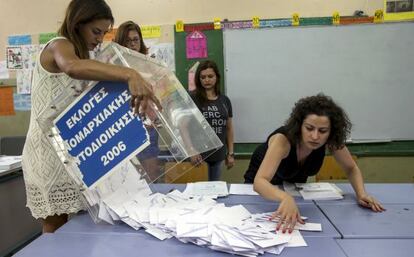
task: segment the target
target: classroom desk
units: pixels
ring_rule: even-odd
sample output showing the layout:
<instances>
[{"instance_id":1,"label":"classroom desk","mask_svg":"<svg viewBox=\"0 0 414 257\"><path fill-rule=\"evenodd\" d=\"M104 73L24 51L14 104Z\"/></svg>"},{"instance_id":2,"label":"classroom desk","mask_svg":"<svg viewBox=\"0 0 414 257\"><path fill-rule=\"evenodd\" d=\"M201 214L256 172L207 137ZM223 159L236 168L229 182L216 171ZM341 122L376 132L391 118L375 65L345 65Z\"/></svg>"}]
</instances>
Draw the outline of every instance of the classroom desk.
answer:
<instances>
[{"instance_id":1,"label":"classroom desk","mask_svg":"<svg viewBox=\"0 0 414 257\"><path fill-rule=\"evenodd\" d=\"M373 196L383 204L414 204L414 183L391 183L393 184L385 183L366 183L365 186L366 190L369 194ZM342 189L345 195L343 200L323 201L315 201L318 203L325 203L329 202L341 204L346 203L355 203L356 201L355 194L352 187L349 183L341 183L336 185L341 189Z\"/></svg>"},{"instance_id":2,"label":"classroom desk","mask_svg":"<svg viewBox=\"0 0 414 257\"><path fill-rule=\"evenodd\" d=\"M340 240L336 240L337 244L340 246L347 256L352 257L388 257L392 256L403 257L412 257L414 252L414 239L342 239Z\"/></svg>"},{"instance_id":3,"label":"classroom desk","mask_svg":"<svg viewBox=\"0 0 414 257\"><path fill-rule=\"evenodd\" d=\"M318 203L319 207L327 217L342 235L346 239L350 238L393 239L402 239L407 238L414 239L414 204L383 204L387 211L380 213L372 212L370 209L364 208L355 203L344 204Z\"/></svg>"},{"instance_id":4,"label":"classroom desk","mask_svg":"<svg viewBox=\"0 0 414 257\"><path fill-rule=\"evenodd\" d=\"M26 206L26 199L25 188L21 168L9 170L0 174L0 256L8 254L25 243L27 241L40 234L41 230L41 226L40 222L34 219Z\"/></svg>"},{"instance_id":5,"label":"classroom desk","mask_svg":"<svg viewBox=\"0 0 414 257\"><path fill-rule=\"evenodd\" d=\"M138 231L135 235L85 234L45 234L34 241L15 255L17 257L30 257L34 256L51 257L57 256L62 257L84 256L93 257L126 256L148 256L165 257L180 256L205 257L209 256L228 257L232 255L197 246L192 244L185 244L173 238L161 241L148 234L143 231ZM306 257L310 256L327 257L346 257L346 256L333 238L305 238L309 247L289 248L285 249L281 256L290 257ZM259 255L267 257L276 256L271 254Z\"/></svg>"}]
</instances>

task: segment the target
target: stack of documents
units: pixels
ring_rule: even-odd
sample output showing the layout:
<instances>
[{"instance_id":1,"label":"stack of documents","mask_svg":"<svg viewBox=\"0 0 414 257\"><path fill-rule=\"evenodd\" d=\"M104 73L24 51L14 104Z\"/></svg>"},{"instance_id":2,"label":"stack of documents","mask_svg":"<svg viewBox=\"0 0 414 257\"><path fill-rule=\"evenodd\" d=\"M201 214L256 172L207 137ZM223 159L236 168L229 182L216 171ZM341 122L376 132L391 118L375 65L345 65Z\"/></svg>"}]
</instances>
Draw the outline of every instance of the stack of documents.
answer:
<instances>
[{"instance_id":1,"label":"stack of documents","mask_svg":"<svg viewBox=\"0 0 414 257\"><path fill-rule=\"evenodd\" d=\"M230 194L239 195L258 195L258 193L254 191L253 186L253 184L231 184L230 187Z\"/></svg>"},{"instance_id":2,"label":"stack of documents","mask_svg":"<svg viewBox=\"0 0 414 257\"><path fill-rule=\"evenodd\" d=\"M200 196L209 197L215 199L218 197L223 197L228 195L227 183L223 181L209 181L207 182L203 182L187 183L186 189L184 190L184 194L191 196Z\"/></svg>"},{"instance_id":3,"label":"stack of documents","mask_svg":"<svg viewBox=\"0 0 414 257\"><path fill-rule=\"evenodd\" d=\"M333 184L324 182L320 182L318 183L296 183L296 186L303 198L303 199L308 200L336 200L343 199L343 194L342 192L338 187Z\"/></svg>"},{"instance_id":4,"label":"stack of documents","mask_svg":"<svg viewBox=\"0 0 414 257\"><path fill-rule=\"evenodd\" d=\"M22 157L20 156L0 156L0 170L9 170L19 168L21 167L21 163Z\"/></svg>"},{"instance_id":5,"label":"stack of documents","mask_svg":"<svg viewBox=\"0 0 414 257\"><path fill-rule=\"evenodd\" d=\"M96 190L95 196L90 198L99 203L99 218L113 224L118 221L122 221L137 230L143 228L148 233L161 240L173 237L184 243L190 243L215 250L243 256L255 256L266 253L280 254L285 247L298 247L307 245L300 233L299 230L322 231L320 224L307 223L304 225L298 224L293 233L283 233L274 231L278 220L269 220L272 213L252 214L241 205L227 206L212 199L210 195L220 195L224 194L220 186L209 191L205 189L212 185L222 185L222 183L201 183L202 189L198 190L197 185L191 189L199 195L191 195L175 190L167 194L153 193L148 185L134 169L124 169L108 179L105 184L101 184ZM207 192L207 197L201 194Z\"/></svg>"}]
</instances>

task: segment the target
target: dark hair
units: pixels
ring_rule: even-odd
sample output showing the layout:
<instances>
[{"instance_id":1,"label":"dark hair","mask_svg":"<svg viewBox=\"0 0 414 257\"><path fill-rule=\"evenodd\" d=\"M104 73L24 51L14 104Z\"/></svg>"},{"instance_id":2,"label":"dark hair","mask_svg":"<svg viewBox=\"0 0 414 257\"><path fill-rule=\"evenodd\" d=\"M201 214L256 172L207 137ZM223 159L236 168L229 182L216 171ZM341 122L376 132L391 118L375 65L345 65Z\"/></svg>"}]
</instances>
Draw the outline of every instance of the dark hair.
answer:
<instances>
[{"instance_id":1,"label":"dark hair","mask_svg":"<svg viewBox=\"0 0 414 257\"><path fill-rule=\"evenodd\" d=\"M194 79L195 81L196 88L195 93L196 98L200 100L203 104L207 102L207 96L204 88L201 83L200 79L200 75L202 71L207 69L210 68L215 72L216 76L215 92L217 96L221 94L220 91L220 74L217 66L215 62L210 60L206 60L202 62L201 62L197 68Z\"/></svg>"},{"instance_id":2,"label":"dark hair","mask_svg":"<svg viewBox=\"0 0 414 257\"><path fill-rule=\"evenodd\" d=\"M305 97L296 102L288 119L285 123L285 127L287 132L287 137L292 144L296 144L301 139L301 127L304 120L308 115L313 114L320 116L327 116L330 121L330 133L327 142L328 147L332 150L335 149L340 149L344 147L346 140L350 133L352 125L345 111L333 101L331 97L325 95L321 93L314 96Z\"/></svg>"},{"instance_id":3,"label":"dark hair","mask_svg":"<svg viewBox=\"0 0 414 257\"><path fill-rule=\"evenodd\" d=\"M123 23L118 27L115 37L114 42L115 42L123 46L126 46L126 42L128 38L128 35L129 31L135 31L139 34L140 42L140 48L139 52L143 54L147 54L148 50L143 40L142 33L140 28L138 24L137 24L132 21L128 21Z\"/></svg>"},{"instance_id":4,"label":"dark hair","mask_svg":"<svg viewBox=\"0 0 414 257\"><path fill-rule=\"evenodd\" d=\"M69 4L67 8L64 20L58 32L58 34L65 37L73 44L75 48L75 52L78 57L82 59L89 59L89 52L85 40L81 37L79 29L80 25L86 24L93 21L101 19L106 19L111 21L111 25L113 25L114 21L111 10L104 0L72 0Z\"/></svg>"}]
</instances>

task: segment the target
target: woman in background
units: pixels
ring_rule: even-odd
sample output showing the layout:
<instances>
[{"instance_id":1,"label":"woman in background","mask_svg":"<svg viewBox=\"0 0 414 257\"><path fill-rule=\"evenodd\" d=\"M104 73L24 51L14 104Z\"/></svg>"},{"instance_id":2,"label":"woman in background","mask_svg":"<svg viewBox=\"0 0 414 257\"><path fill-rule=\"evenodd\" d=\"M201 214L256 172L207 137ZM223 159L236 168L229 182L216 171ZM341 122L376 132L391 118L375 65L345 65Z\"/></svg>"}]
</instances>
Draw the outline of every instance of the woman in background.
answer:
<instances>
[{"instance_id":1,"label":"woman in background","mask_svg":"<svg viewBox=\"0 0 414 257\"><path fill-rule=\"evenodd\" d=\"M305 183L308 177L316 174L322 165L325 155L325 151L329 150L346 174L356 194L357 200L360 205L371 209L377 213L385 210L377 200L366 193L361 172L345 145L345 141L351 130L351 124L345 112L329 97L322 94L301 98L295 105L289 118L284 125L270 134L266 142L258 146L252 156L248 169L245 174L245 183L254 183L254 190L269 200L280 201L279 208L272 214L273 218L280 217L277 229L283 227L283 231L292 231L297 221L303 223L297 206L293 197L274 186L286 181L292 183Z\"/></svg>"},{"instance_id":2,"label":"woman in background","mask_svg":"<svg viewBox=\"0 0 414 257\"><path fill-rule=\"evenodd\" d=\"M27 198L27 205L31 211L33 217L41 219L43 227L43 232L53 232L67 222L68 214L84 209L80 196L79 188L69 176L52 145L41 128L45 125L42 121L42 114L52 108L58 113L62 112L64 108L56 109L53 102L56 93L63 91L74 80L115 81L128 83L131 99L131 103L136 114L140 109L147 110L147 100L150 99L159 105L158 101L152 93L150 87L140 75L140 74L131 68L107 64L89 59L89 53L102 43L104 36L112 26L114 21L110 7L102 0L72 0L67 8L64 20L59 30L59 37L50 40L38 55L33 73L32 88L32 105L29 129L23 152L23 158L22 162ZM80 93L73 91L74 95Z\"/></svg>"},{"instance_id":3,"label":"woman in background","mask_svg":"<svg viewBox=\"0 0 414 257\"><path fill-rule=\"evenodd\" d=\"M232 168L234 164L234 147L233 140L234 136L232 119L233 115L230 99L226 96L220 93L220 74L217 66L215 62L207 60L200 63L195 74L195 81L196 89L190 93L193 100L217 135L223 143L223 147L212 153L210 151L202 155L206 157L204 160L208 165L209 181L216 181L220 179L222 165L224 160L228 169ZM201 155L191 156L191 162L195 165L200 164L203 160Z\"/></svg>"},{"instance_id":4,"label":"woman in background","mask_svg":"<svg viewBox=\"0 0 414 257\"><path fill-rule=\"evenodd\" d=\"M138 158L149 178L150 182L155 182L159 178L160 174L158 159L159 150L158 143L158 134L155 128L157 119L156 113L150 104L149 106L146 119L144 121L145 126L148 132L150 139L150 145L137 155ZM145 55L148 55L148 50L143 40L142 33L139 25L132 21L128 21L121 24L118 28L115 37L114 42Z\"/></svg>"}]
</instances>

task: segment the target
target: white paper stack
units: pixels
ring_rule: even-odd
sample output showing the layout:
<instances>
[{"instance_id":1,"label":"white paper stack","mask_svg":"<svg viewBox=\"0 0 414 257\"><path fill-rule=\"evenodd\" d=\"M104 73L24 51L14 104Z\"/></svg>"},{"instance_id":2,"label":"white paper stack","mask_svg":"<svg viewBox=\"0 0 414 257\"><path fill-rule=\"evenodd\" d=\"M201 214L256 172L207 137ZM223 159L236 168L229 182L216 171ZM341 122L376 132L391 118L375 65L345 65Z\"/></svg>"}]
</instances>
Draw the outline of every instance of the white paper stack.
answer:
<instances>
[{"instance_id":1,"label":"white paper stack","mask_svg":"<svg viewBox=\"0 0 414 257\"><path fill-rule=\"evenodd\" d=\"M203 182L187 183L186 189L184 190L184 194L191 196L200 196L209 197L214 199L218 197L223 197L228 195L227 183L223 181L206 181L208 182Z\"/></svg>"},{"instance_id":2,"label":"white paper stack","mask_svg":"<svg viewBox=\"0 0 414 257\"><path fill-rule=\"evenodd\" d=\"M137 230L143 228L146 232L159 239L163 240L173 237L184 243L190 243L215 250L242 256L255 256L266 253L279 254L287 247L293 247L308 246L298 230L317 231L322 231L320 224L310 223L303 225L297 224L293 233L284 233L275 231L278 220L268 220L272 213L252 214L241 205L237 205L229 207L215 201L210 197L224 195L228 192L225 182L217 183L194 183L186 189L186 193L175 190L167 194L155 193L151 191L149 186L129 162L120 167L109 177L95 189L88 192L89 201L94 202L99 206L98 217L102 220L112 224L123 222Z\"/></svg>"},{"instance_id":3,"label":"white paper stack","mask_svg":"<svg viewBox=\"0 0 414 257\"><path fill-rule=\"evenodd\" d=\"M321 182L317 183L296 183L296 187L299 189L299 192L305 200L336 200L343 199L343 194L341 190L333 184L325 182Z\"/></svg>"},{"instance_id":4,"label":"white paper stack","mask_svg":"<svg viewBox=\"0 0 414 257\"><path fill-rule=\"evenodd\" d=\"M258 195L258 193L254 191L253 186L253 184L231 184L230 187L230 194L239 195Z\"/></svg>"},{"instance_id":5,"label":"white paper stack","mask_svg":"<svg viewBox=\"0 0 414 257\"><path fill-rule=\"evenodd\" d=\"M228 207L211 199L212 195L218 196L226 194L227 188L225 182L219 183L193 183L185 193L175 190L167 194L153 193L147 184L132 167L124 167L108 179L106 183L97 188L95 196L99 203L99 218L113 224L121 220L136 230L143 228L148 233L161 240L165 240L174 236L183 243L190 243L215 250L243 256L255 256L266 253L280 254L284 248L291 247L308 246L298 230L319 231L323 230L319 224L308 223L304 225L297 225L293 233L283 233L275 231L277 220L269 221L270 213L256 214L252 215L241 205ZM188 191L193 189L191 196Z\"/></svg>"},{"instance_id":6,"label":"white paper stack","mask_svg":"<svg viewBox=\"0 0 414 257\"><path fill-rule=\"evenodd\" d=\"M0 170L9 170L19 168L21 167L21 163L22 157L20 156L0 156Z\"/></svg>"}]
</instances>

